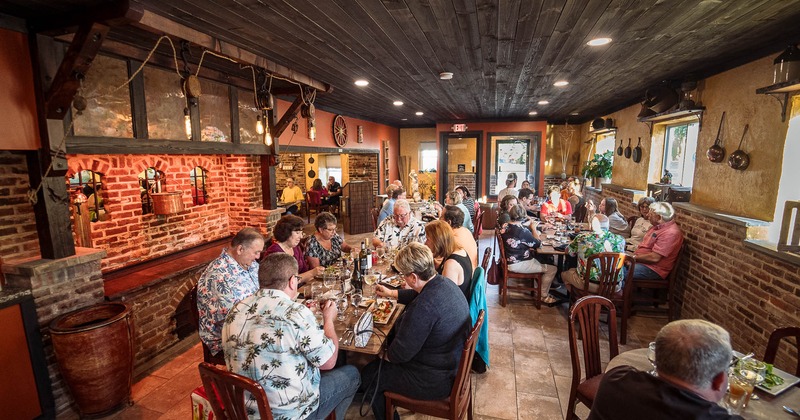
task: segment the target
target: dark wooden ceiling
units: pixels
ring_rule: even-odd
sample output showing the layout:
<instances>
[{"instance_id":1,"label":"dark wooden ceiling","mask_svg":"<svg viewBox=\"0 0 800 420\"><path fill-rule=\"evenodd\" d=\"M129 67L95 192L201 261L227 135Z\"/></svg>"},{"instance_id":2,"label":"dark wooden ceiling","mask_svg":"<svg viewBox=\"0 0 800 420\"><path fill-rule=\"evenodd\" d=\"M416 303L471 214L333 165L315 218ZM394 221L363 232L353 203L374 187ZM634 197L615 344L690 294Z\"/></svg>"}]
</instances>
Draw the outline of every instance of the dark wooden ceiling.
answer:
<instances>
[{"instance_id":1,"label":"dark wooden ceiling","mask_svg":"<svg viewBox=\"0 0 800 420\"><path fill-rule=\"evenodd\" d=\"M640 101L646 89L665 80L679 82L688 77L701 78L779 51L800 39L800 0L344 0L132 0L137 5L162 16L248 50L335 87L332 93L317 96L317 108L397 126L417 126L456 120L546 119L552 122L585 121ZM63 13L98 1L4 0L0 12L26 17ZM590 48L585 42L598 36L613 38L611 45ZM440 80L438 74L444 71L455 73L451 81ZM352 84L359 77L371 82L365 89ZM571 83L561 88L552 86L560 78ZM396 99L405 103L401 108L391 105ZM549 105L537 105L538 100L549 100ZM539 111L536 117L529 116L529 111Z\"/></svg>"}]
</instances>

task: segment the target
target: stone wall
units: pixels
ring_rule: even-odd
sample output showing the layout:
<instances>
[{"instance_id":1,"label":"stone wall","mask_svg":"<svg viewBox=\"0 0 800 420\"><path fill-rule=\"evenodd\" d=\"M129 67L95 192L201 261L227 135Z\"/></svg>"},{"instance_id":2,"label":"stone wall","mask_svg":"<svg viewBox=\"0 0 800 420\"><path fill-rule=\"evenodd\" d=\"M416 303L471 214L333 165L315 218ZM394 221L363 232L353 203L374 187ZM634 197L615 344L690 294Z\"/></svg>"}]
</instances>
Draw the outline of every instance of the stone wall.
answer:
<instances>
[{"instance_id":1,"label":"stone wall","mask_svg":"<svg viewBox=\"0 0 800 420\"><path fill-rule=\"evenodd\" d=\"M286 186L286 179L290 177L294 179L296 185L300 187L305 192L306 188L305 187L306 171L304 155L300 153L282 153L280 156L280 166L276 168L276 189L281 190ZM323 180L323 184L327 184L327 180ZM288 168L291 167L291 169L281 169L284 168Z\"/></svg>"},{"instance_id":2,"label":"stone wall","mask_svg":"<svg viewBox=\"0 0 800 420\"><path fill-rule=\"evenodd\" d=\"M74 416L76 408L57 367L48 325L58 316L103 301L103 281L100 270L100 261L105 252L87 248L76 248L76 255L58 260L37 259L16 264L5 264L2 268L8 284L15 287L30 289L33 295L54 398L56 411L60 417Z\"/></svg>"},{"instance_id":3,"label":"stone wall","mask_svg":"<svg viewBox=\"0 0 800 420\"><path fill-rule=\"evenodd\" d=\"M39 256L39 246L33 207L28 200L27 195L30 186L25 153L20 152L0 151L0 265L12 261L30 258Z\"/></svg>"}]
</instances>

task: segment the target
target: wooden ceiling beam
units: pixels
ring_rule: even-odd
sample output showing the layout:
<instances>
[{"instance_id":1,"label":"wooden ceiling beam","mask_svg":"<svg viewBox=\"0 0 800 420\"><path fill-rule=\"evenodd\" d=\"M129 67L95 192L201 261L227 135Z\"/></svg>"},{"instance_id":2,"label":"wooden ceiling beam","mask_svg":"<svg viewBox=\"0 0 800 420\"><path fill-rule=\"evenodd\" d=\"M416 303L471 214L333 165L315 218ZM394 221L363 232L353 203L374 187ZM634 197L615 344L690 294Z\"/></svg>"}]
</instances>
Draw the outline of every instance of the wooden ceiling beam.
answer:
<instances>
[{"instance_id":1,"label":"wooden ceiling beam","mask_svg":"<svg viewBox=\"0 0 800 420\"><path fill-rule=\"evenodd\" d=\"M229 57L239 62L254 65L265 69L269 72L297 83L313 88L322 93L333 93L333 86L317 80L309 76L276 63L266 58L212 36L188 27L149 11L145 10L141 19L133 26L158 34L166 34L175 36L212 51Z\"/></svg>"},{"instance_id":2,"label":"wooden ceiling beam","mask_svg":"<svg viewBox=\"0 0 800 420\"><path fill-rule=\"evenodd\" d=\"M275 125L273 138L279 138L282 133L283 133L290 123L295 117L299 111L304 102L302 96L298 96L288 108L284 114L279 121Z\"/></svg>"},{"instance_id":3,"label":"wooden ceiling beam","mask_svg":"<svg viewBox=\"0 0 800 420\"><path fill-rule=\"evenodd\" d=\"M89 9L81 9L65 13L54 14L31 20L30 27L33 32L43 35L54 36L76 32L79 27L92 22L100 22L110 26L124 25L141 20L143 12L141 6L133 5L127 0L119 0L93 6Z\"/></svg>"}]
</instances>

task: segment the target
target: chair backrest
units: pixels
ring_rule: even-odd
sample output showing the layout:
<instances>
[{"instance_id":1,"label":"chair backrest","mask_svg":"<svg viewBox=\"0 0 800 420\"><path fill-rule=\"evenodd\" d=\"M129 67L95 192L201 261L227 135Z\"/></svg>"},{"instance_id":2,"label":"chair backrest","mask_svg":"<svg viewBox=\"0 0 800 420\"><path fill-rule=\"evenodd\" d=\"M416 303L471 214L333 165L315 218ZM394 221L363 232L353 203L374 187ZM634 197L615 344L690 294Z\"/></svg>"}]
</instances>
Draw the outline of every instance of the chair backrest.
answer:
<instances>
[{"instance_id":1,"label":"chair backrest","mask_svg":"<svg viewBox=\"0 0 800 420\"><path fill-rule=\"evenodd\" d=\"M572 383L576 388L582 375L578 350L578 341L576 327L577 322L582 336L581 343L584 359L585 377L588 379L603 373L603 368L600 353L600 315L603 310L608 311L608 320L610 359L619 354L616 329L616 312L614 304L607 298L596 295L590 295L577 300L570 312L568 331L573 374Z\"/></svg>"},{"instance_id":2,"label":"chair backrest","mask_svg":"<svg viewBox=\"0 0 800 420\"><path fill-rule=\"evenodd\" d=\"M598 290L594 293L611 299L615 294L617 285L620 279L620 274L625 266L625 262L630 262L626 277L623 279L626 285L632 284L632 276L635 266L635 259L624 253L602 252L589 257L586 270L584 274L584 284L583 289L587 291L590 283L590 275L592 267L597 267L599 271L598 282L599 280Z\"/></svg>"},{"instance_id":3,"label":"chair backrest","mask_svg":"<svg viewBox=\"0 0 800 420\"><path fill-rule=\"evenodd\" d=\"M257 402L257 407L261 420L272 420L273 417L265 391L259 383L247 377L224 370L203 361L198 367L203 385L215 416L216 420L248 420L248 414L245 405L245 391L249 392Z\"/></svg>"},{"instance_id":4,"label":"chair backrest","mask_svg":"<svg viewBox=\"0 0 800 420\"><path fill-rule=\"evenodd\" d=\"M473 237L476 241L479 240L480 235L482 232L482 222L484 214L479 207L476 211L474 220L473 221Z\"/></svg>"},{"instance_id":5,"label":"chair backrest","mask_svg":"<svg viewBox=\"0 0 800 420\"><path fill-rule=\"evenodd\" d=\"M505 253L504 245L501 233L499 228L495 230L496 238L498 243L499 257L498 265L498 269L502 270L503 276L507 276L507 263Z\"/></svg>"},{"instance_id":6,"label":"chair backrest","mask_svg":"<svg viewBox=\"0 0 800 420\"><path fill-rule=\"evenodd\" d=\"M321 200L320 191L308 190L306 193L307 197L307 201L310 206L317 206L321 205Z\"/></svg>"},{"instance_id":7,"label":"chair backrest","mask_svg":"<svg viewBox=\"0 0 800 420\"><path fill-rule=\"evenodd\" d=\"M678 252L676 259L672 268L667 278L668 281L668 285L672 285L676 281L677 275L684 257L685 251L687 246L685 240L681 246Z\"/></svg>"},{"instance_id":8,"label":"chair backrest","mask_svg":"<svg viewBox=\"0 0 800 420\"><path fill-rule=\"evenodd\" d=\"M492 258L493 250L491 247L487 247L484 253L484 255L480 266L483 268L484 272L488 272L490 263Z\"/></svg>"},{"instance_id":9,"label":"chair backrest","mask_svg":"<svg viewBox=\"0 0 800 420\"><path fill-rule=\"evenodd\" d=\"M785 327L774 330L771 334L764 354L763 361L767 363L774 364L776 357L780 341L784 338L789 337L795 337L795 347L798 351L796 370L794 374L796 376L800 376L800 327Z\"/></svg>"},{"instance_id":10,"label":"chair backrest","mask_svg":"<svg viewBox=\"0 0 800 420\"><path fill-rule=\"evenodd\" d=\"M374 208L372 208L370 212L372 219L373 226L373 230L376 230L377 228L380 209Z\"/></svg>"},{"instance_id":11,"label":"chair backrest","mask_svg":"<svg viewBox=\"0 0 800 420\"><path fill-rule=\"evenodd\" d=\"M640 216L636 215L632 216L631 216L626 219L629 227L629 231L632 228L636 221Z\"/></svg>"},{"instance_id":12,"label":"chair backrest","mask_svg":"<svg viewBox=\"0 0 800 420\"><path fill-rule=\"evenodd\" d=\"M472 328L464 345L450 397L451 411L455 416L451 418L466 418L466 413L470 406L471 382L470 370L474 356L480 329L484 321L485 314L484 310L480 310L477 320Z\"/></svg>"}]
</instances>

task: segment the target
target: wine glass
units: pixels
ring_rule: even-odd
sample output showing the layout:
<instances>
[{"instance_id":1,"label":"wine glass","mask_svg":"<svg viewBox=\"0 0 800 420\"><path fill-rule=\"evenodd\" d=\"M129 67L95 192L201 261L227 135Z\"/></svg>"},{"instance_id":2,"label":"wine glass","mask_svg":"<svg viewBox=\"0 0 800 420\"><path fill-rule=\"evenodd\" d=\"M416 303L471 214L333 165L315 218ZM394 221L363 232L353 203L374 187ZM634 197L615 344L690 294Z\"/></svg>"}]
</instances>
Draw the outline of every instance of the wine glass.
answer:
<instances>
[{"instance_id":1,"label":"wine glass","mask_svg":"<svg viewBox=\"0 0 800 420\"><path fill-rule=\"evenodd\" d=\"M386 251L384 247L378 247L376 250L377 255L381 262L384 262L384 258L386 254Z\"/></svg>"},{"instance_id":2,"label":"wine glass","mask_svg":"<svg viewBox=\"0 0 800 420\"><path fill-rule=\"evenodd\" d=\"M375 286L378 281L380 278L380 273L376 271L371 272L373 273L368 273L368 274L364 276L364 282L368 285L372 287L372 289L373 299L377 299L376 291L376 287Z\"/></svg>"},{"instance_id":3,"label":"wine glass","mask_svg":"<svg viewBox=\"0 0 800 420\"><path fill-rule=\"evenodd\" d=\"M316 282L311 285L311 299L315 301L319 301L324 293L323 285L317 282Z\"/></svg>"},{"instance_id":4,"label":"wine glass","mask_svg":"<svg viewBox=\"0 0 800 420\"><path fill-rule=\"evenodd\" d=\"M329 273L327 272L323 274L323 283L325 288L329 290L333 288L336 282L336 275L333 273Z\"/></svg>"},{"instance_id":5,"label":"wine glass","mask_svg":"<svg viewBox=\"0 0 800 420\"><path fill-rule=\"evenodd\" d=\"M647 373L649 373L654 376L657 376L656 367L656 353L655 351L656 347L656 343L654 342L650 342L648 346L647 357L650 362L652 366L652 370Z\"/></svg>"},{"instance_id":6,"label":"wine glass","mask_svg":"<svg viewBox=\"0 0 800 420\"><path fill-rule=\"evenodd\" d=\"M337 318L338 321L345 321L346 317L346 313L349 304L347 295L342 294L336 302L338 311Z\"/></svg>"},{"instance_id":7,"label":"wine glass","mask_svg":"<svg viewBox=\"0 0 800 420\"><path fill-rule=\"evenodd\" d=\"M363 296L361 292L357 290L354 290L350 298L352 306L353 304L354 310L354 315L359 317L360 313L359 306L363 298Z\"/></svg>"}]
</instances>

